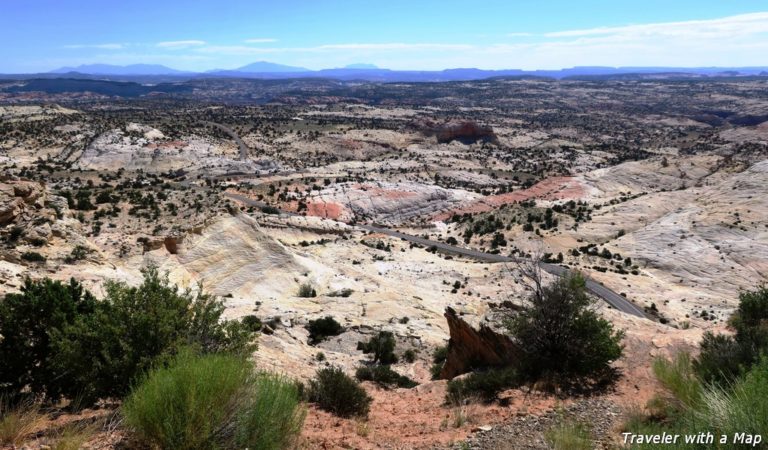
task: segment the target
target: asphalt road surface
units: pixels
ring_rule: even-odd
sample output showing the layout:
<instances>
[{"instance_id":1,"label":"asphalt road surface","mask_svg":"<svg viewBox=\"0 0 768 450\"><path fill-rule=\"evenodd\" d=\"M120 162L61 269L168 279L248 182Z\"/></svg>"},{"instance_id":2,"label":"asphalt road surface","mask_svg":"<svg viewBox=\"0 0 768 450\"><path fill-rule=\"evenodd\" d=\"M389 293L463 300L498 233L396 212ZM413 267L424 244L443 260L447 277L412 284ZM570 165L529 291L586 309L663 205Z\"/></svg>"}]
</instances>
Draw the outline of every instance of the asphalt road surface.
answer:
<instances>
[{"instance_id":1,"label":"asphalt road surface","mask_svg":"<svg viewBox=\"0 0 768 450\"><path fill-rule=\"evenodd\" d=\"M212 122L206 121L202 123L204 123L207 125L215 127L221 130L230 135L237 144L239 149L240 160L246 160L250 149L249 148L235 131L228 127L224 125Z\"/></svg>"},{"instance_id":2,"label":"asphalt road surface","mask_svg":"<svg viewBox=\"0 0 768 450\"><path fill-rule=\"evenodd\" d=\"M481 261L494 262L517 262L515 258L483 252L451 245L439 241L435 241L378 226L359 224L354 225L362 229L387 235L428 247L434 247L442 252L464 256ZM588 277L585 282L587 290L621 312L643 318L647 318L642 309L629 301L624 297ZM268 206L264 203L238 194L226 193L224 195L232 199L251 206L259 207ZM568 273L569 269L562 266L546 263L540 263L541 268L548 273L558 276L562 276ZM294 213L280 211L288 215L298 215Z\"/></svg>"}]
</instances>

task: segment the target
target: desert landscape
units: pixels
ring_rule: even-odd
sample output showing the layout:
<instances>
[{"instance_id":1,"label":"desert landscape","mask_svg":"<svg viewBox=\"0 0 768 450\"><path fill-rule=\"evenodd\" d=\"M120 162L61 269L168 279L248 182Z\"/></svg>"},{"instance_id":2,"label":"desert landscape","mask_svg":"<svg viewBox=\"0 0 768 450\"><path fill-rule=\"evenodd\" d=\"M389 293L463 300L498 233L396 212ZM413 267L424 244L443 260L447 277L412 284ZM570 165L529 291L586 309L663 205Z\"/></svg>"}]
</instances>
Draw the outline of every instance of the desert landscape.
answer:
<instances>
[{"instance_id":1,"label":"desert landscape","mask_svg":"<svg viewBox=\"0 0 768 450\"><path fill-rule=\"evenodd\" d=\"M768 83L765 79L679 80L569 80L501 79L458 82L388 84L307 80L275 82L248 80L181 83L177 92L131 98L82 92L60 93L19 89L19 81L0 83L0 295L19 292L27 279L77 280L99 298L110 281L140 285L143 270L152 265L179 287L206 291L224 301L224 319L256 318L260 324L255 366L307 383L323 367L337 367L350 375L371 360L358 344L386 331L394 337L398 357L391 369L413 381L413 387L388 387L368 381L362 383L372 399L368 418L339 418L310 404L300 437L300 448L549 448L544 433L562 416L591 421L598 447L620 447L620 429L630 411L644 406L660 388L651 368L654 358L696 348L704 332L723 332L743 293L768 281ZM457 349L445 364L433 355L447 346L484 357L491 336L504 336L504 320L524 305L532 291L519 270L532 257L541 262L547 284L569 269L588 276L597 313L623 332L623 356L612 364L620 375L613 387L593 395L567 396L526 386L504 390L495 401L445 402L448 380L470 368ZM126 434L118 425L95 433L87 448L124 448ZM343 327L340 333L319 341L312 339L310 322L330 316ZM107 405L51 418L47 425L113 414L114 406ZM20 448L49 448L46 433L37 431Z\"/></svg>"}]
</instances>

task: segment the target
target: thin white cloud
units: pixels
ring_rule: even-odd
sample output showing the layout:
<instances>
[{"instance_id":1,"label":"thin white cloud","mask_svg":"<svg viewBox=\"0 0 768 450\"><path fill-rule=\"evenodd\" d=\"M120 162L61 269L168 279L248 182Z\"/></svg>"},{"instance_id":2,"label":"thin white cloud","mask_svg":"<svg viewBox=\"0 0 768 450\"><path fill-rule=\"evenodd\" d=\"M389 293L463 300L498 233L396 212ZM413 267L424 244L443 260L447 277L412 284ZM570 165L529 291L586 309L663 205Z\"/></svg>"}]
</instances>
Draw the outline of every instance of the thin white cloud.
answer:
<instances>
[{"instance_id":1,"label":"thin white cloud","mask_svg":"<svg viewBox=\"0 0 768 450\"><path fill-rule=\"evenodd\" d=\"M256 38L252 39L247 39L243 42L248 43L254 44L265 43L273 43L278 41L277 39L271 38Z\"/></svg>"},{"instance_id":2,"label":"thin white cloud","mask_svg":"<svg viewBox=\"0 0 768 450\"><path fill-rule=\"evenodd\" d=\"M77 44L65 45L61 47L68 49L90 49L115 50L119 50L125 48L127 44L113 43L109 43L105 44Z\"/></svg>"},{"instance_id":3,"label":"thin white cloud","mask_svg":"<svg viewBox=\"0 0 768 450\"><path fill-rule=\"evenodd\" d=\"M170 41L160 42L155 45L158 47L168 49L181 49L200 46L206 45L206 42L201 40L180 40L178 41Z\"/></svg>"},{"instance_id":4,"label":"thin white cloud","mask_svg":"<svg viewBox=\"0 0 768 450\"><path fill-rule=\"evenodd\" d=\"M151 61L171 65L176 62L189 68L236 67L259 59L276 60L289 65L316 68L339 67L350 63L362 61L393 69L440 69L454 67L475 67L489 69L554 69L576 66L656 66L679 67L713 66L730 67L767 65L765 57L768 53L768 11L712 19L599 27L587 29L565 29L542 34L509 32L500 43L476 43L394 42L376 43L358 42L303 46L279 46L270 38L253 38L231 45L211 45L199 40L175 41L157 44L147 43L72 45L66 48L102 48L106 56L124 53L112 51L122 48L136 50L137 55L114 57L122 63ZM110 59L101 56L90 60Z\"/></svg>"},{"instance_id":5,"label":"thin white cloud","mask_svg":"<svg viewBox=\"0 0 768 450\"><path fill-rule=\"evenodd\" d=\"M330 50L419 50L444 51L457 50L468 50L473 48L473 45L461 44L445 44L423 43L383 43L379 44L373 43L351 43L347 44L337 44L323 45L312 48L317 51Z\"/></svg>"},{"instance_id":6,"label":"thin white cloud","mask_svg":"<svg viewBox=\"0 0 768 450\"><path fill-rule=\"evenodd\" d=\"M660 37L707 38L728 38L768 32L768 12L760 12L707 20L699 20L643 24L562 31L547 33L543 36L550 38L575 37L616 36L627 38Z\"/></svg>"},{"instance_id":7,"label":"thin white cloud","mask_svg":"<svg viewBox=\"0 0 768 450\"><path fill-rule=\"evenodd\" d=\"M326 53L348 51L385 52L400 51L404 52L413 51L431 51L435 52L446 51L466 51L475 48L471 45L463 44L410 43L346 43L344 44L330 44L307 47L261 47L239 46L206 46L195 49L197 51L207 53L213 53L233 55L253 55L279 53Z\"/></svg>"},{"instance_id":8,"label":"thin white cloud","mask_svg":"<svg viewBox=\"0 0 768 450\"><path fill-rule=\"evenodd\" d=\"M224 55L255 55L288 51L291 49L287 49L268 47L255 47L240 45L210 45L193 49L197 52Z\"/></svg>"}]
</instances>

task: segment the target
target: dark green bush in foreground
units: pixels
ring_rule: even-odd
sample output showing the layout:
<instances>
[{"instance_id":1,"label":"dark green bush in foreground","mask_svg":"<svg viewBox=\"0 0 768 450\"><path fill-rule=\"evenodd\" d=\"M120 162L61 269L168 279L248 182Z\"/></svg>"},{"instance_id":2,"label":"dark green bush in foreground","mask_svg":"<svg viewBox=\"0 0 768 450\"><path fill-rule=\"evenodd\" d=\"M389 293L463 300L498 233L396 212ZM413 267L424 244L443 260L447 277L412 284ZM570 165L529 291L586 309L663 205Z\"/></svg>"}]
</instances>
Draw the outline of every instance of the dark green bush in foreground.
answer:
<instances>
[{"instance_id":1,"label":"dark green bush in foreground","mask_svg":"<svg viewBox=\"0 0 768 450\"><path fill-rule=\"evenodd\" d=\"M614 330L610 322L600 317L591 307L593 301L586 294L586 282L583 276L577 272L559 278L551 284L543 287L530 298L531 305L509 321L508 326L510 333L524 351L519 366L520 374L530 381L536 381L544 378L560 384L583 384L591 380L603 378L610 372L610 363L621 357L623 350L621 342L624 333Z\"/></svg>"},{"instance_id":2,"label":"dark green bush in foreground","mask_svg":"<svg viewBox=\"0 0 768 450\"><path fill-rule=\"evenodd\" d=\"M181 346L191 346L204 353L227 352L249 352L253 334L239 322L224 322L220 320L225 307L221 301L201 291L195 294L188 290L181 291L153 268L145 270L143 283L136 288L120 283L106 283L107 295L93 314L83 317L81 321L56 333L56 345L58 368L61 372L75 374L74 386L78 386L79 392L70 394L82 396L86 401L107 397L120 397L127 394L132 382L160 359L172 356Z\"/></svg>"},{"instance_id":3,"label":"dark green bush in foreground","mask_svg":"<svg viewBox=\"0 0 768 450\"><path fill-rule=\"evenodd\" d=\"M625 427L628 432L648 434L659 434L663 432L682 435L694 435L704 431L714 433L718 445L721 434L728 436L728 443L718 448L753 448L753 445L734 442L735 434L761 435L765 446L765 438L768 434L768 359L765 354L768 344L768 290L761 286L758 290L741 294L739 308L729 322L736 336L718 335L707 333L702 339L700 356L694 360L686 353L680 353L673 360L657 359L653 367L656 377L664 388L663 394L659 395L648 404L649 414L637 414L629 420ZM662 449L710 449L714 445L679 443L675 445L641 445L636 448Z\"/></svg>"},{"instance_id":4,"label":"dark green bush in foreground","mask_svg":"<svg viewBox=\"0 0 768 450\"><path fill-rule=\"evenodd\" d=\"M752 446L734 444L732 440L737 432L752 435L761 435L765 445L765 438L768 434L768 360L763 360L729 385L706 384L702 386L695 376L690 376L693 371L689 358L679 358L675 362L657 363L653 370L666 390L667 396L658 398L654 401L651 415L635 417L626 426L627 432L650 434L660 434L664 432L683 435L695 435L703 430L711 432L719 439L722 434L728 435L729 443L718 448L753 448ZM713 445L679 443L675 445L638 445L632 448L651 449L702 449L713 448Z\"/></svg>"},{"instance_id":5,"label":"dark green bush in foreground","mask_svg":"<svg viewBox=\"0 0 768 450\"><path fill-rule=\"evenodd\" d=\"M308 400L315 403L322 409L340 417L367 416L369 411L372 399L356 381L347 375L338 367L331 367L318 370L314 379L310 380L308 391Z\"/></svg>"},{"instance_id":6,"label":"dark green bush in foreground","mask_svg":"<svg viewBox=\"0 0 768 450\"><path fill-rule=\"evenodd\" d=\"M296 384L275 375L254 373L251 364L243 357L219 354L197 355L190 351L182 351L166 367L151 371L126 400L123 406L123 413L127 426L134 431L141 442L158 448L190 450L205 449L287 449L295 440L301 428L305 412L301 405Z\"/></svg>"},{"instance_id":7,"label":"dark green bush in foreground","mask_svg":"<svg viewBox=\"0 0 768 450\"><path fill-rule=\"evenodd\" d=\"M720 334L716 335L710 332L706 332L701 343L701 352L694 364L695 371L703 381L710 383L728 383L747 370L759 360L760 356L768 351L768 287L762 286L754 291L742 292L739 296L739 307L729 321L729 325L736 332L733 336Z\"/></svg>"},{"instance_id":8,"label":"dark green bush in foreground","mask_svg":"<svg viewBox=\"0 0 768 450\"><path fill-rule=\"evenodd\" d=\"M374 382L385 388L392 386L404 388L411 388L417 386L418 384L407 376L401 375L391 369L391 367L387 365L374 365L372 366L362 366L357 368L355 375L356 378L361 381L369 381Z\"/></svg>"},{"instance_id":9,"label":"dark green bush in foreground","mask_svg":"<svg viewBox=\"0 0 768 450\"><path fill-rule=\"evenodd\" d=\"M71 380L66 374L56 370L54 362L58 357L54 349L57 343L52 338L52 331L72 325L82 317L92 314L97 306L97 300L73 279L68 283L49 280L33 281L26 279L20 293L7 294L0 304L0 391L12 395L18 393L27 385L33 393L42 394L55 398L70 391Z\"/></svg>"},{"instance_id":10,"label":"dark green bush in foreground","mask_svg":"<svg viewBox=\"0 0 768 450\"><path fill-rule=\"evenodd\" d=\"M80 399L84 406L101 398L119 398L127 394L132 383L149 368L171 357L183 346L190 346L203 353L252 351L254 333L239 322L220 321L224 308L222 301L201 292L180 291L152 267L144 272L143 284L136 287L114 282L106 283L106 298L97 302L74 281L69 286L57 281L45 280L27 283L21 294L9 294L0 303L0 333L5 337L0 343L0 389L11 396L28 383L34 395L43 395L52 402L62 396Z\"/></svg>"}]
</instances>

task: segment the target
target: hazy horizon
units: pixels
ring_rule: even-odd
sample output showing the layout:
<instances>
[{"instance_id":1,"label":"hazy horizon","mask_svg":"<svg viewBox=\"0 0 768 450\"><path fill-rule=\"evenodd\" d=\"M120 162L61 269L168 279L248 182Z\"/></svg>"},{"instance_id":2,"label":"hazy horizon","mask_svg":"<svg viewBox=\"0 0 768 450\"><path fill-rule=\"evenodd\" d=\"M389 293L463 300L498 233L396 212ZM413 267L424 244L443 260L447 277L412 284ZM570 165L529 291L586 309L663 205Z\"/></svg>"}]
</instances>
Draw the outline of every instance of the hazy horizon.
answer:
<instances>
[{"instance_id":1,"label":"hazy horizon","mask_svg":"<svg viewBox=\"0 0 768 450\"><path fill-rule=\"evenodd\" d=\"M424 1L416 5L400 0L360 7L357 3L342 1L315 2L287 1L279 3L232 1L224 5L207 2L151 2L143 0L108 7L96 1L10 0L3 8L7 23L28 25L0 28L0 39L13 43L0 50L0 73L35 73L88 64L159 64L178 70L196 72L218 69L229 70L259 61L317 70L363 63L394 70L440 70L450 68L553 70L581 66L630 67L743 67L768 65L763 55L768 54L768 11L757 1L732 2L683 0L672 3L655 0L636 5L610 4L597 0L574 3L560 0L543 5L512 5L498 0L475 3Z\"/></svg>"},{"instance_id":2,"label":"hazy horizon","mask_svg":"<svg viewBox=\"0 0 768 450\"><path fill-rule=\"evenodd\" d=\"M314 72L332 70L387 70L407 72L412 71L436 72L452 70L508 71L520 70L527 72L551 72L593 68L598 69L641 69L645 70L656 69L711 69L715 70L742 69L748 68L755 69L768 69L768 64L753 66L721 66L717 65L701 66L580 66L563 67L548 69L522 69L515 67L509 67L497 69L487 69L476 67L447 67L431 69L393 69L370 64L371 67L356 67L370 65L365 63L353 63L340 67L325 67L314 69L287 65L270 61L260 60L238 67L205 69L201 70L184 70L163 64L132 63L128 64L107 64L101 63L83 64L75 66L64 66L40 73L59 73L64 74L63 70L70 69L76 72L80 68L88 68L100 66L115 68L128 68L138 66L153 66L177 71L181 74L187 73L192 74L198 74L241 71L246 66L258 64L265 64L279 66L294 69L302 69L308 72ZM300 73L299 70L288 70L284 71L274 70L275 74L290 73ZM255 70L251 73L270 73L271 71L260 72Z\"/></svg>"}]
</instances>

